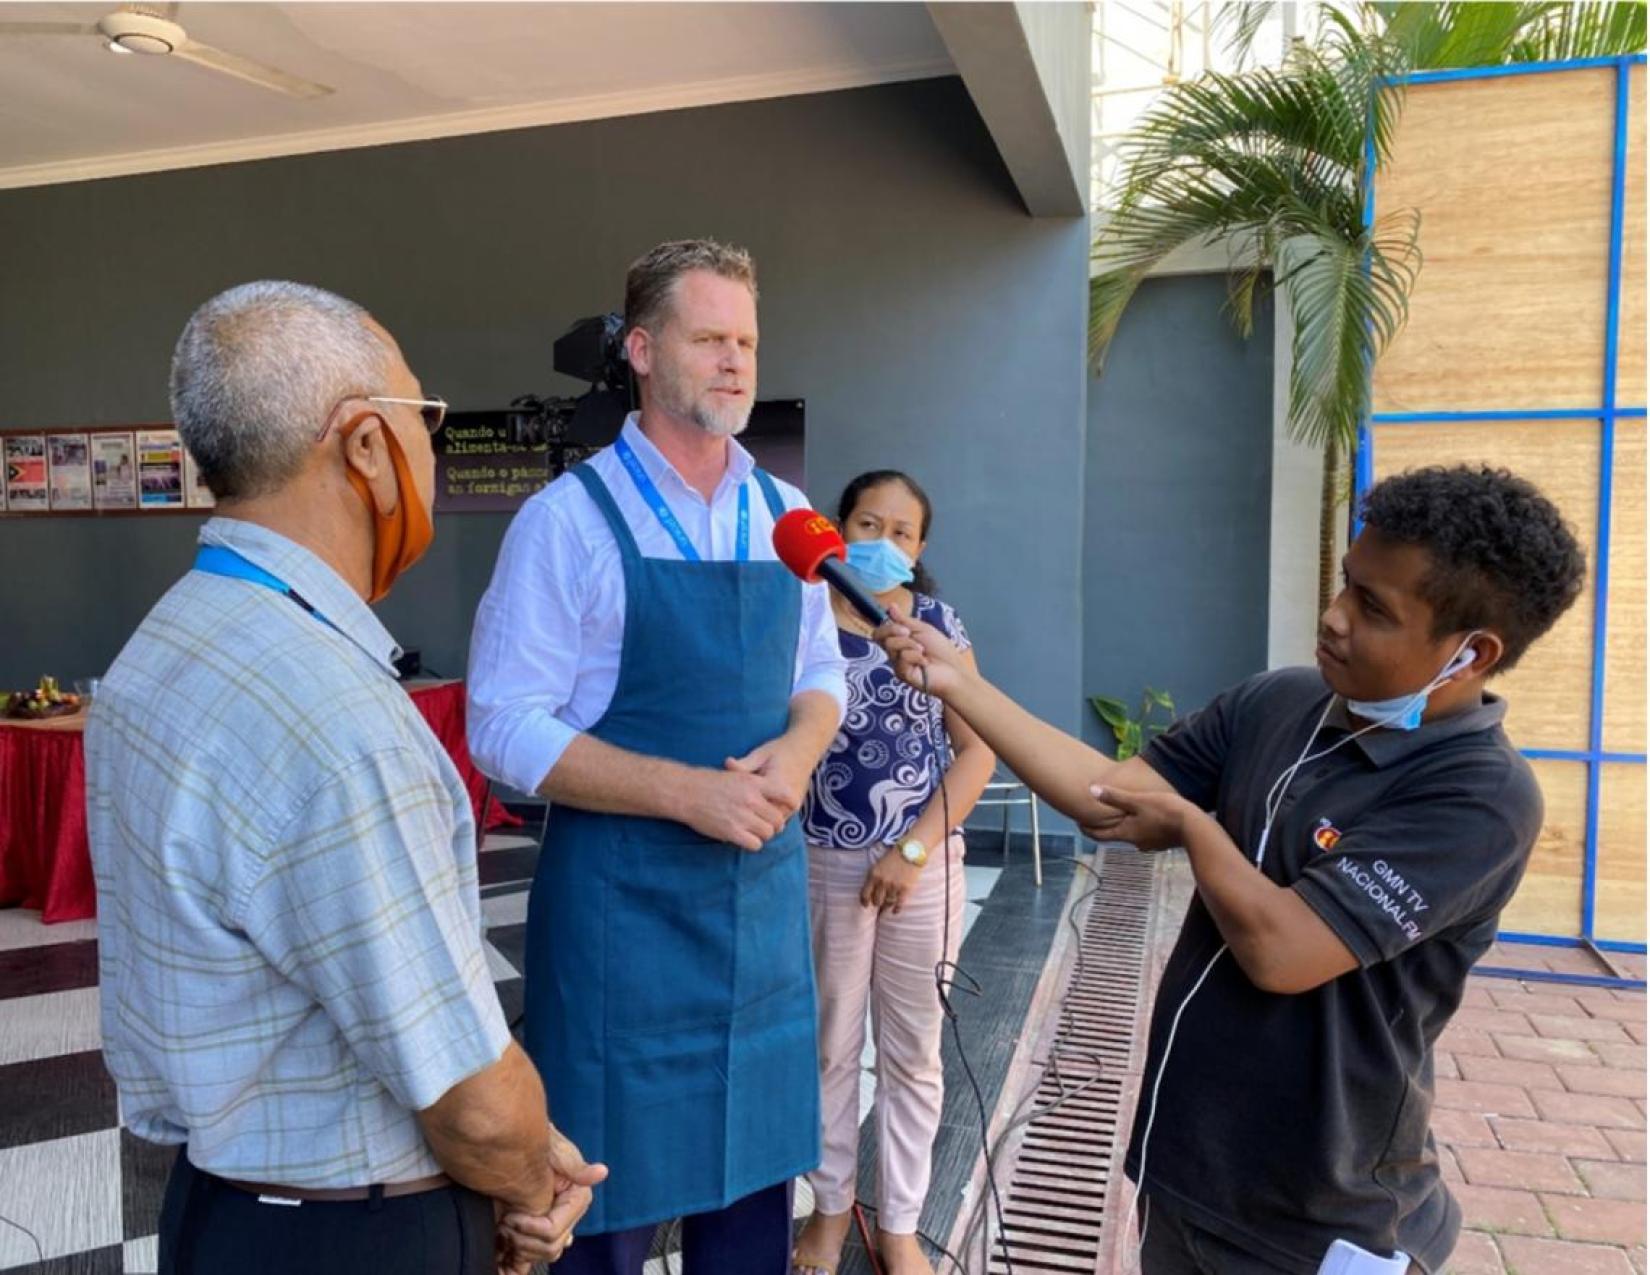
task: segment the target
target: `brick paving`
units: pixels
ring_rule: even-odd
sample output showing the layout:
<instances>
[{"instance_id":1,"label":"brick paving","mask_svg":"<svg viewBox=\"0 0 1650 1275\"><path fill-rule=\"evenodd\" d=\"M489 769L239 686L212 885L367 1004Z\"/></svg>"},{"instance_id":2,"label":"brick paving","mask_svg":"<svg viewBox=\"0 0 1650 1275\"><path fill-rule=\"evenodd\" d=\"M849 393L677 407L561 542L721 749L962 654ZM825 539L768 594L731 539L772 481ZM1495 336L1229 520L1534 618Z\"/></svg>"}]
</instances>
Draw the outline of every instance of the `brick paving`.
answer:
<instances>
[{"instance_id":1,"label":"brick paving","mask_svg":"<svg viewBox=\"0 0 1650 1275\"><path fill-rule=\"evenodd\" d=\"M1464 1230L1444 1275L1647 1275L1646 1243L1646 996L1641 992L1473 975L1457 1016L1440 1040L1436 1054L1438 1098L1432 1121L1443 1173L1463 1208ZM1593 975L1603 972L1594 958L1579 949L1497 944L1482 962L1487 966ZM1152 995L1190 890L1189 871L1177 861L1167 868L1156 904L1152 967L1145 992ZM1130 1248L1113 1237L1102 1271L1125 1272ZM1613 955L1618 965L1642 979L1647 961L1638 955Z\"/></svg>"},{"instance_id":2,"label":"brick paving","mask_svg":"<svg viewBox=\"0 0 1650 1275\"><path fill-rule=\"evenodd\" d=\"M1433 1126L1446 1173L1463 1208L1466 1229L1448 1268L1449 1275L1642 1275L1646 1272L1645 1109L1645 995L1638 992L1476 976L1471 978L1461 1011L1438 1043L1438 1102ZM1579 951L1499 944L1485 959L1487 965L1577 973L1601 973L1590 957ZM1617 962L1643 977L1645 958L1627 955Z\"/></svg>"}]
</instances>

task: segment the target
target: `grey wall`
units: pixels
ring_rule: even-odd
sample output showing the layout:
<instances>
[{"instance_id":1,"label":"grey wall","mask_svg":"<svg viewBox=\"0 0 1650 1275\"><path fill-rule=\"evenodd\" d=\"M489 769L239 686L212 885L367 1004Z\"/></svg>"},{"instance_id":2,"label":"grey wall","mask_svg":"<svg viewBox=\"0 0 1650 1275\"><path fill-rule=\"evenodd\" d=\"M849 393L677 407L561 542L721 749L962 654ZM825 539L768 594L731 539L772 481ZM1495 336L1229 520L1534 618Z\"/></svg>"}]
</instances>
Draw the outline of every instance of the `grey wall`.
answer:
<instances>
[{"instance_id":1,"label":"grey wall","mask_svg":"<svg viewBox=\"0 0 1650 1275\"><path fill-rule=\"evenodd\" d=\"M1051 109L1076 184L1085 206L1089 199L1091 156L1091 118L1093 85L1089 54L1093 16L1089 5L1048 3L1044 0L1017 0L1014 7ZM1082 51L1081 56L1073 56L1074 48Z\"/></svg>"},{"instance_id":2,"label":"grey wall","mask_svg":"<svg viewBox=\"0 0 1650 1275\"><path fill-rule=\"evenodd\" d=\"M1266 667L1272 411L1272 315L1269 307L1257 313L1254 336L1238 338L1224 310L1226 286L1222 276L1192 275L1147 280L1129 306L1099 377L1090 384L1086 490L1083 694L1105 694L1137 704L1144 685L1170 690L1183 713L1199 706L1224 687ZM1084 734L1109 748L1111 739L1085 704Z\"/></svg>"},{"instance_id":3,"label":"grey wall","mask_svg":"<svg viewBox=\"0 0 1650 1275\"><path fill-rule=\"evenodd\" d=\"M762 394L807 399L809 491L823 506L863 467L897 465L917 474L937 500L931 564L973 631L986 669L1035 711L1070 729L1079 721L1086 223L1028 218L959 81L944 79L848 92L0 193L0 429L165 421L169 350L191 308L219 288L251 277L290 277L331 287L368 305L398 337L425 385L461 408L499 407L525 391L576 391L549 371L550 342L574 318L618 306L626 263L660 239L708 233L750 246L761 270ZM29 684L43 671L71 678L104 668L151 603L189 563L196 518L0 518L0 686ZM507 521L497 515L442 516L433 550L380 608L393 632L443 674L462 672L471 618Z\"/></svg>"}]
</instances>

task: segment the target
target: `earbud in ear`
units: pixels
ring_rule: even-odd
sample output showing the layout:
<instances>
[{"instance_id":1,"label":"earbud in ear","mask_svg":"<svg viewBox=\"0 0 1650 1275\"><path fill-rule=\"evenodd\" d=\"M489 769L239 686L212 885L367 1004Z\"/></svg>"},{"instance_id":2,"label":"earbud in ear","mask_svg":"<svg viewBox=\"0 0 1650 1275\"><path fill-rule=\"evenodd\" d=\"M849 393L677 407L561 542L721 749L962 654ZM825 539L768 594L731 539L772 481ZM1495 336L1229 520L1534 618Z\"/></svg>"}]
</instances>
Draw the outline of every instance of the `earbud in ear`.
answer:
<instances>
[{"instance_id":1,"label":"earbud in ear","mask_svg":"<svg viewBox=\"0 0 1650 1275\"><path fill-rule=\"evenodd\" d=\"M1461 651L1450 663L1445 671L1445 677L1451 676L1471 666L1477 657L1476 648L1469 646Z\"/></svg>"}]
</instances>

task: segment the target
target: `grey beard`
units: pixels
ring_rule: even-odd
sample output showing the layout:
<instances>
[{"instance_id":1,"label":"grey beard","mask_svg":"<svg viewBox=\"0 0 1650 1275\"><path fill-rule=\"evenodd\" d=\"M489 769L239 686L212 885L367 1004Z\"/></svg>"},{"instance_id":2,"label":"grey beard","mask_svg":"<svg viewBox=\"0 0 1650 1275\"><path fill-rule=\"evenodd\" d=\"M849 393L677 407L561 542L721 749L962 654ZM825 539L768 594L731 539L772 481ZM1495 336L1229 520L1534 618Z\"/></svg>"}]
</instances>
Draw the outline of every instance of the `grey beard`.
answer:
<instances>
[{"instance_id":1,"label":"grey beard","mask_svg":"<svg viewBox=\"0 0 1650 1275\"><path fill-rule=\"evenodd\" d=\"M721 416L702 406L695 406L691 414L692 419L701 429L715 437L735 437L742 433L748 425L752 408L746 407L741 411L736 408L737 420L728 420L725 415Z\"/></svg>"}]
</instances>

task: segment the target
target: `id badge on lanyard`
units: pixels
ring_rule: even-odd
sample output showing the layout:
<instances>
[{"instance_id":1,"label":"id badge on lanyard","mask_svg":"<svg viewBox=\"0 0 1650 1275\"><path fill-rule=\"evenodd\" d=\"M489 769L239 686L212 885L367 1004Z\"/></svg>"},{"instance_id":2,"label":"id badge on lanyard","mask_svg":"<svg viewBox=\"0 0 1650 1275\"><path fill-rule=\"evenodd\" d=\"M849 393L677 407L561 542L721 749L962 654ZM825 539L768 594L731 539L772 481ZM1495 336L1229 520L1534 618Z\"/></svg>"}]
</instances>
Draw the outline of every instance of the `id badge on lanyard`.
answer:
<instances>
[{"instance_id":1,"label":"id badge on lanyard","mask_svg":"<svg viewBox=\"0 0 1650 1275\"><path fill-rule=\"evenodd\" d=\"M614 445L616 454L627 471L638 493L652 511L657 521L671 537L683 559L690 562L701 562L701 556L637 457L625 438L621 435ZM748 485L740 484L738 497L735 561L749 562L750 520Z\"/></svg>"},{"instance_id":2,"label":"id badge on lanyard","mask_svg":"<svg viewBox=\"0 0 1650 1275\"><path fill-rule=\"evenodd\" d=\"M345 636L342 630L289 585L271 573L253 563L238 552L225 546L215 545L202 545L197 552L192 568L208 574L247 581L287 597L313 618Z\"/></svg>"}]
</instances>

